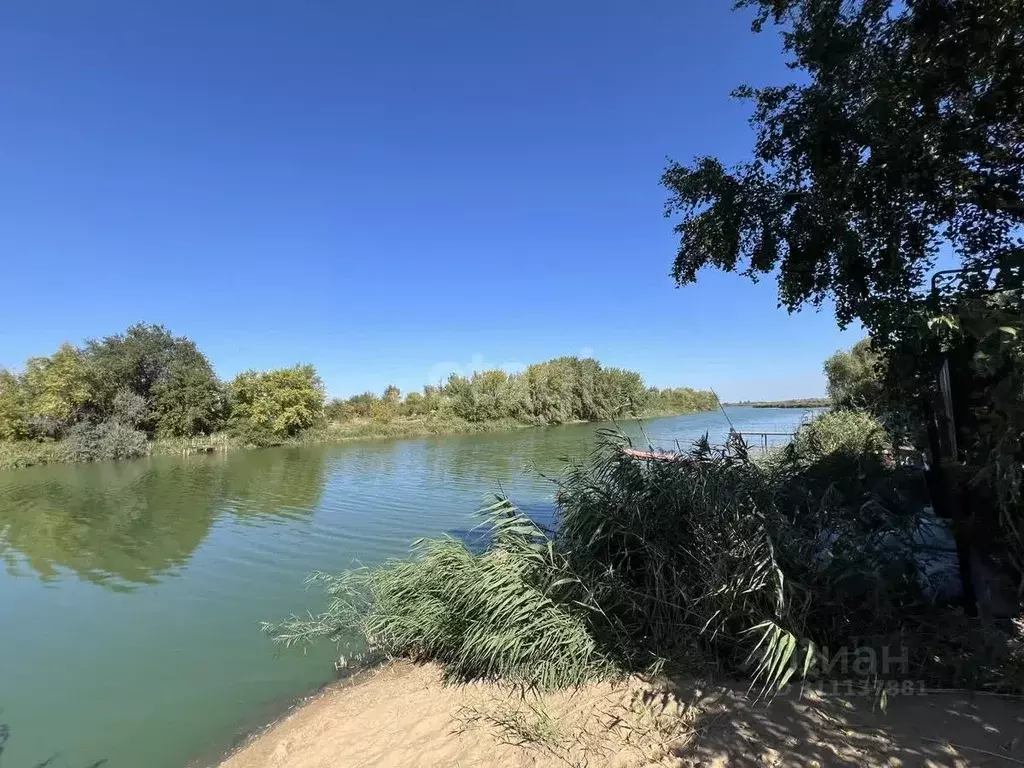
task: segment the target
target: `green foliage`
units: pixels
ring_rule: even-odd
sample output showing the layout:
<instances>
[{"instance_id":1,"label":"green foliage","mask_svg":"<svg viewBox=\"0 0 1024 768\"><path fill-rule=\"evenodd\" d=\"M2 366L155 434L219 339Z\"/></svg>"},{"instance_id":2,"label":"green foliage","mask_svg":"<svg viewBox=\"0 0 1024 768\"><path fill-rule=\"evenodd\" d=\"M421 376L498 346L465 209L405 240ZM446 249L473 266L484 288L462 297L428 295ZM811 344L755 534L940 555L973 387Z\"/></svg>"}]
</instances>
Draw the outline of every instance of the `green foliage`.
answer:
<instances>
[{"instance_id":1,"label":"green foliage","mask_svg":"<svg viewBox=\"0 0 1024 768\"><path fill-rule=\"evenodd\" d=\"M182 437L211 434L223 425L226 411L226 398L210 364L197 349L183 351L171 361L164 376L154 385L153 392L157 431L162 436Z\"/></svg>"},{"instance_id":2,"label":"green foliage","mask_svg":"<svg viewBox=\"0 0 1024 768\"><path fill-rule=\"evenodd\" d=\"M110 420L133 429L138 429L148 423L151 417L149 406L146 399L128 389L124 388L118 391L114 396L110 412Z\"/></svg>"},{"instance_id":3,"label":"green foliage","mask_svg":"<svg viewBox=\"0 0 1024 768\"><path fill-rule=\"evenodd\" d=\"M329 403L326 412L329 419L338 422L369 418L379 425L389 424L400 417L451 419L480 423L511 420L530 425L559 424L580 421L602 421L625 417L639 417L647 413L674 414L713 409L718 405L713 393L685 388L661 390L647 389L639 373L616 368L604 368L594 359L563 357L530 366L520 373L511 373L498 369L474 372L471 376L452 374L443 386L425 385L422 393L410 392L402 402L397 387L389 386L381 398L370 392Z\"/></svg>"},{"instance_id":4,"label":"green foliage","mask_svg":"<svg viewBox=\"0 0 1024 768\"><path fill-rule=\"evenodd\" d=\"M870 339L864 339L854 344L849 351L838 351L824 362L824 369L827 379L827 391L830 398L835 405L842 407L862 409L878 413L883 410L882 404L883 398L882 387L881 358L871 347Z\"/></svg>"},{"instance_id":5,"label":"green foliage","mask_svg":"<svg viewBox=\"0 0 1024 768\"><path fill-rule=\"evenodd\" d=\"M31 358L27 361L23 381L30 417L53 425L53 432L60 434L84 415L86 409L94 400L93 384L88 362L82 352L65 342L52 356Z\"/></svg>"},{"instance_id":6,"label":"green foliage","mask_svg":"<svg viewBox=\"0 0 1024 768\"><path fill-rule=\"evenodd\" d=\"M379 401L379 397L373 392L366 392L351 397L346 400L334 399L325 407L325 416L332 421L346 421L358 418L369 418L374 409L374 405Z\"/></svg>"},{"instance_id":7,"label":"green foliage","mask_svg":"<svg viewBox=\"0 0 1024 768\"><path fill-rule=\"evenodd\" d=\"M114 408L114 399L120 391L127 390L142 398L147 404L149 414L146 420L138 424L140 428L170 436L184 436L209 433L218 428L223 421L224 399L210 363L190 339L173 336L164 326L138 324L119 334L88 342L86 348L97 390L97 399L102 413L112 416Z\"/></svg>"},{"instance_id":8,"label":"green foliage","mask_svg":"<svg viewBox=\"0 0 1024 768\"><path fill-rule=\"evenodd\" d=\"M138 324L122 333L87 342L83 351L65 343L51 356L28 359L23 375L0 370L0 441L66 438L53 450L18 444L3 447L0 460L5 466L22 466L57 460L86 460L135 457L149 452L144 437L157 434L164 440L177 438L200 449L194 439L211 435L226 425L229 401L209 362L190 339L174 336L163 326ZM263 373L250 372L239 377L231 390L238 407L232 418L233 433L242 444L277 444L320 422L323 408L322 385L311 365Z\"/></svg>"},{"instance_id":9,"label":"green foliage","mask_svg":"<svg viewBox=\"0 0 1024 768\"><path fill-rule=\"evenodd\" d=\"M939 449L933 467L951 460L958 477L940 500L971 496L971 530L960 535L985 544L1018 584L1024 583L1024 394L1021 264L1024 260L1024 162L1021 147L1024 40L1024 4L1014 0L906 3L893 0L740 0L736 5L756 10L755 32L770 20L776 23L798 81L788 85L739 89L737 95L752 100L755 138L750 158L732 167L706 156L687 166L671 163L662 178L670 193L665 214L678 217L679 247L672 270L678 285L694 282L701 267L710 266L747 275L777 274L780 303L791 311L833 300L840 326L859 319L870 334L879 365L872 365L866 344L831 362L829 373L841 404L867 407L885 420L886 426L923 446L926 425L940 422ZM965 271L926 297L925 278L934 268L941 247ZM949 407L958 436L952 441L941 417ZM950 388L941 393L937 376L945 363ZM874 367L881 386L868 374Z\"/></svg>"},{"instance_id":10,"label":"green foliage","mask_svg":"<svg viewBox=\"0 0 1024 768\"><path fill-rule=\"evenodd\" d=\"M442 391L448 407L455 416L471 421L483 421L508 417L517 418L525 414L524 390L518 377L509 374L502 370L476 372L470 377L452 374Z\"/></svg>"},{"instance_id":11,"label":"green foliage","mask_svg":"<svg viewBox=\"0 0 1024 768\"><path fill-rule=\"evenodd\" d=\"M911 317L905 339L889 348L886 393L905 402L922 430L928 415L910 407L930 399L933 412L942 413L942 395L937 391L935 371L945 362L950 376L951 403L957 431L956 457L961 468L956 490L970 495L973 521L971 536L976 547L1003 564L1013 581L1024 588L1024 275L1007 267L993 285L971 281ZM939 437L948 456L954 455L943 429Z\"/></svg>"},{"instance_id":12,"label":"green foliage","mask_svg":"<svg viewBox=\"0 0 1024 768\"><path fill-rule=\"evenodd\" d=\"M647 404L648 409L661 412L676 413L707 411L718 409L718 401L713 392L705 390L695 390L690 388L682 387L651 391Z\"/></svg>"},{"instance_id":13,"label":"green foliage","mask_svg":"<svg viewBox=\"0 0 1024 768\"><path fill-rule=\"evenodd\" d=\"M424 395L418 392L409 392L406 396L403 406L403 411L410 416L420 416L424 415L428 412L426 406L426 399Z\"/></svg>"},{"instance_id":14,"label":"green foliage","mask_svg":"<svg viewBox=\"0 0 1024 768\"><path fill-rule=\"evenodd\" d=\"M546 542L543 531L505 502L487 510L496 542L487 553L473 553L463 543L450 539L418 542L412 559L394 561L377 570L362 569L335 577L319 573L313 580L324 583L332 600L325 613L308 621L295 617L283 624L264 626L287 644L326 638L342 644L348 657L358 657L366 651L443 662L446 675L451 680L500 679L523 685L550 688L584 683L611 672L610 660L603 656L588 628L590 611L598 610L571 572L566 558Z\"/></svg>"},{"instance_id":15,"label":"green foliage","mask_svg":"<svg viewBox=\"0 0 1024 768\"><path fill-rule=\"evenodd\" d=\"M26 419L26 410L25 395L22 384L18 377L6 369L0 369L0 441L18 440L28 436L28 425Z\"/></svg>"},{"instance_id":16,"label":"green foliage","mask_svg":"<svg viewBox=\"0 0 1024 768\"><path fill-rule=\"evenodd\" d=\"M374 424L381 425L386 425L393 421L397 413L397 405L393 400L383 399L374 400L370 405L370 418Z\"/></svg>"},{"instance_id":17,"label":"green foliage","mask_svg":"<svg viewBox=\"0 0 1024 768\"><path fill-rule=\"evenodd\" d=\"M195 349L194 343L183 337L175 337L162 325L148 325L140 323L130 327L122 334L111 335L99 340L88 340L85 351L91 362L100 409L108 414L117 391L126 389L150 401L156 384L166 375L171 362L182 351Z\"/></svg>"},{"instance_id":18,"label":"green foliage","mask_svg":"<svg viewBox=\"0 0 1024 768\"><path fill-rule=\"evenodd\" d=\"M322 421L324 409L324 396L322 383L313 366L303 365L265 372L249 371L238 375L229 385L232 428L242 434L266 433L279 438L292 436Z\"/></svg>"},{"instance_id":19,"label":"green foliage","mask_svg":"<svg viewBox=\"0 0 1024 768\"><path fill-rule=\"evenodd\" d=\"M75 425L69 430L66 438L61 444L65 460L75 462L137 458L149 454L149 444L145 433L115 421L109 421L97 424L82 422Z\"/></svg>"},{"instance_id":20,"label":"green foliage","mask_svg":"<svg viewBox=\"0 0 1024 768\"><path fill-rule=\"evenodd\" d=\"M871 414L861 411L842 409L822 414L800 428L794 442L795 449L803 458L816 459L838 453L853 455L876 455L893 447L892 440L881 423Z\"/></svg>"},{"instance_id":21,"label":"green foliage","mask_svg":"<svg viewBox=\"0 0 1024 768\"><path fill-rule=\"evenodd\" d=\"M62 443L50 441L20 440L14 441L0 440L0 469L13 469L66 461L68 460L64 453Z\"/></svg>"},{"instance_id":22,"label":"green foliage","mask_svg":"<svg viewBox=\"0 0 1024 768\"><path fill-rule=\"evenodd\" d=\"M973 683L992 683L1000 653L984 657L961 613L927 599L927 577L914 546L924 510L920 500L900 492L906 472L856 454L863 477L847 484L823 483L837 454L807 455L791 449L775 463L754 463L739 442L724 456L701 440L690 455L669 461L641 461L624 452L620 441L611 437L592 464L570 466L557 495L560 528L546 531L504 500L486 512L492 544L481 552L451 540L421 542L410 558L333 577L319 575L331 596L325 612L311 619L298 617L266 628L289 645L326 638L342 644L346 657L372 652L440 662L452 679L500 678L526 686L553 687L578 684L600 677L670 666L677 671L743 673L767 693L804 678L828 675L826 651L869 649L879 656L905 646L915 678L943 686L967 681L965 657L979 668ZM901 669L877 670L899 676Z\"/></svg>"},{"instance_id":23,"label":"green foliage","mask_svg":"<svg viewBox=\"0 0 1024 768\"><path fill-rule=\"evenodd\" d=\"M876 341L884 344L904 328L905 308L912 303L943 242L963 264L998 264L1022 256L1019 228L1024 221L1024 188L1020 144L1024 71L1014 63L1024 59L1024 5L1014 0L976 0L972 2L899 3L894 0L819 1L815 0L740 0L737 5L757 11L756 31L769 19L781 26L783 48L801 78L791 85L738 89L739 96L753 100L756 137L751 158L730 169L713 157L698 158L692 166L669 165L662 180L671 193L665 213L681 217L676 229L681 241L672 272L678 284L692 283L705 265L757 277L777 270L780 302L791 310L832 297L841 326L859 317Z\"/></svg>"}]
</instances>

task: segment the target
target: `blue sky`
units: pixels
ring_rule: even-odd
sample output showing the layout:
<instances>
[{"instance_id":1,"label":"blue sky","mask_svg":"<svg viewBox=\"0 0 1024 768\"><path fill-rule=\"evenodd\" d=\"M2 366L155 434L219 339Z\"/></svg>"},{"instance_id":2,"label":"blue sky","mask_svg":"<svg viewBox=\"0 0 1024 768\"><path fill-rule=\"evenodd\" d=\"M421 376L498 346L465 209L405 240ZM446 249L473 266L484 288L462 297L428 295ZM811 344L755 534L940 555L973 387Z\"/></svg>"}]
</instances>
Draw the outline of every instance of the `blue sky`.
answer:
<instances>
[{"instance_id":1,"label":"blue sky","mask_svg":"<svg viewBox=\"0 0 1024 768\"><path fill-rule=\"evenodd\" d=\"M696 285L677 290L668 276L676 245L658 181L668 156L684 161L705 153L737 161L751 145L747 106L727 97L735 85L788 80L775 34L751 35L748 17L715 0L630 2L315 2L102 0L96 3L7 0L0 11L0 366L19 367L25 357L144 321L161 323L196 340L224 378L245 369L313 362L335 396L382 389L391 381L406 391L451 371L498 364L512 367L564 354L593 354L604 363L638 369L654 385L714 386L725 399L821 395L822 360L861 335L838 331L831 310L790 315L777 308L774 280L754 285L736 276L707 272Z\"/></svg>"}]
</instances>

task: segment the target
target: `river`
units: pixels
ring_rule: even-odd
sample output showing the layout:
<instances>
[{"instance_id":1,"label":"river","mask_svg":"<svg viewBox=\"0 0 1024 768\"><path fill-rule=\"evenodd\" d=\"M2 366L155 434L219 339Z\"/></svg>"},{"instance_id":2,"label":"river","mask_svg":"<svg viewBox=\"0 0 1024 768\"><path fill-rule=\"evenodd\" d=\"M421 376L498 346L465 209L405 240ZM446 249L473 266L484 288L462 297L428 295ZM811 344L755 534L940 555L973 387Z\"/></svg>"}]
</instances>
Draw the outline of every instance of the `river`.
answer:
<instances>
[{"instance_id":1,"label":"river","mask_svg":"<svg viewBox=\"0 0 1024 768\"><path fill-rule=\"evenodd\" d=\"M0 653L0 725L0 766L10 768L72 768L181 768L190 762L207 765L242 732L272 718L288 701L332 678L333 648L283 652L258 630L260 622L319 608L323 595L304 589L303 578L314 569L334 570L404 554L414 538L444 534L463 535L475 525L474 512L501 490L530 512L550 511L554 487L535 472L557 473L566 457L584 458L593 450L599 425L588 424L492 434L379 441L83 465L61 465L0 472ZM684 446L708 431L713 442L722 442L728 426L720 412L649 420L642 427L654 446ZM734 427L742 431L790 431L809 415L804 410L729 408ZM639 437L638 424L624 430Z\"/></svg>"}]
</instances>

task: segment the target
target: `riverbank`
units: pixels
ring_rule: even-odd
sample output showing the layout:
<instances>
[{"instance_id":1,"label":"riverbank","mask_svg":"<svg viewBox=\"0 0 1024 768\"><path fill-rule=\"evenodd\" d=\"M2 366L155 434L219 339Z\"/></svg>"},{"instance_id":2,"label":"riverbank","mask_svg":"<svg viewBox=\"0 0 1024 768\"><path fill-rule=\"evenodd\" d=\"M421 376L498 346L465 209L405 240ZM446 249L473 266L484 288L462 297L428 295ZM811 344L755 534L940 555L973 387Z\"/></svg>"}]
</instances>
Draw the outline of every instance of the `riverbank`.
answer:
<instances>
[{"instance_id":1,"label":"riverbank","mask_svg":"<svg viewBox=\"0 0 1024 768\"><path fill-rule=\"evenodd\" d=\"M339 766L439 766L533 768L596 765L623 767L704 766L948 765L967 766L1020 764L1024 746L1015 736L1024 725L1024 703L1011 698L940 693L892 698L885 714L876 709L870 697L846 697L813 690L776 699L770 704L753 702L741 686L681 680L632 678L534 698L493 684L443 685L438 667L397 662L348 682L331 686L252 737L220 763L220 768L335 768Z\"/></svg>"},{"instance_id":2,"label":"riverbank","mask_svg":"<svg viewBox=\"0 0 1024 768\"><path fill-rule=\"evenodd\" d=\"M390 439L437 435L457 435L513 431L531 428L535 426L512 419L471 421L450 415L430 415L432 416L398 417L385 421L362 418L330 423L325 426L308 430L294 437L277 440L272 445L300 445L342 443L352 441ZM0 441L0 470L23 468L41 464L64 463L76 463L60 441L26 441ZM147 455L188 455L267 447L248 444L226 432L219 432L211 435L182 438L159 438L149 441ZM623 421L628 421L686 415L694 411L682 412L651 410Z\"/></svg>"},{"instance_id":3,"label":"riverbank","mask_svg":"<svg viewBox=\"0 0 1024 768\"><path fill-rule=\"evenodd\" d=\"M827 408L831 407L832 403L828 398L803 398L778 401L742 401L734 403L724 403L725 406L747 407L758 408L779 408L808 409Z\"/></svg>"},{"instance_id":4,"label":"riverbank","mask_svg":"<svg viewBox=\"0 0 1024 768\"><path fill-rule=\"evenodd\" d=\"M480 543L475 510L501 490L544 521L552 511L550 478L560 476L567 458L582 460L594 451L602 425L583 425L401 440L366 440L263 451L241 450L194 457L165 456L151 460L63 465L0 473L0 518L6 567L0 570L0 604L4 608L6 646L0 662L3 697L0 723L11 726L1 765L33 766L59 751L54 768L82 768L104 759L108 768L180 768L202 756L215 765L236 735L272 721L293 702L331 680L336 651L329 641L304 651L277 649L259 629L260 622L323 610L324 595L304 583L311 570L337 573L359 564L374 565L408 555L410 543L420 537L454 537ZM639 444L688 445L707 432L719 443L729 427L720 411L620 425ZM791 431L799 412L736 409L730 415L737 430ZM66 666L53 659L70 659L75 671L70 688Z\"/></svg>"}]
</instances>

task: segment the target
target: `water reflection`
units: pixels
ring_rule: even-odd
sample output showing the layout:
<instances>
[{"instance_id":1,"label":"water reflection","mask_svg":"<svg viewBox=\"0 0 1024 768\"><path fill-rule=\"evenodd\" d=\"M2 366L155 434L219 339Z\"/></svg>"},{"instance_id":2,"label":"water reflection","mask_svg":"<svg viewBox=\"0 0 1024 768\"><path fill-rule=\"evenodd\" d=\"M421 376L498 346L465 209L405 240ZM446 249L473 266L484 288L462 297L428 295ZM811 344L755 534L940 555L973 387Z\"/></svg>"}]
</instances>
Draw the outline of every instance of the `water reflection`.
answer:
<instances>
[{"instance_id":1,"label":"water reflection","mask_svg":"<svg viewBox=\"0 0 1024 768\"><path fill-rule=\"evenodd\" d=\"M67 569L86 580L122 591L143 583L150 583L184 565L209 532L217 516L226 512L247 519L277 515L292 517L308 516L318 503L324 486L325 458L322 453L272 450L227 455L171 458L89 465L43 467L0 473L0 553L10 574L23 575L26 566L44 580L55 580Z\"/></svg>"}]
</instances>

